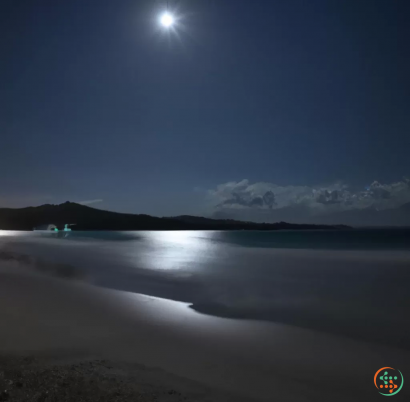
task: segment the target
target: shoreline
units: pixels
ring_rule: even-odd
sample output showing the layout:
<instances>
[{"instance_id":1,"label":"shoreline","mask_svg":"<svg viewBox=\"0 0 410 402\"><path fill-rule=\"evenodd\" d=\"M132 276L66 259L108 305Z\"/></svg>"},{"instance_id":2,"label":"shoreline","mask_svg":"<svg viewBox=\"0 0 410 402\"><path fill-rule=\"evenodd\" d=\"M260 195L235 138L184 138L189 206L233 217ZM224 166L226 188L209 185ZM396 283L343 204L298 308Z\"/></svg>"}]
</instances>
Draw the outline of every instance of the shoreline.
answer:
<instances>
[{"instance_id":1,"label":"shoreline","mask_svg":"<svg viewBox=\"0 0 410 402\"><path fill-rule=\"evenodd\" d=\"M286 249L258 249L257 262L261 259L266 273L270 259L276 261L269 287L259 283L256 288L248 287L249 282L238 282L234 271L230 280L223 283L216 281L215 270L213 280L208 280L202 273L197 276L194 268L179 275L178 267L172 267L169 277L167 269L141 268L122 262L120 254L100 253L97 261L93 261L98 249L88 249L91 258L86 265L82 264L81 258L89 259L89 255L79 254L76 261L65 263L67 257L67 244L48 244L37 257L33 247L23 254L17 244L8 244L0 253L0 262L15 267L10 272L25 272L29 274L39 274L66 280L72 283L82 283L102 288L184 303L197 313L215 317L239 320L260 321L287 325L362 341L379 343L389 346L410 350L410 328L408 324L406 304L399 303L399 295L408 293L404 283L396 278L406 278L410 261L410 252L390 251L373 251L370 255L363 251L336 251L303 249L291 252ZM254 250L250 248L240 249L240 260L252 261ZM383 298L383 294L391 294L394 290L395 298ZM99 272L101 263L105 264L103 275ZM390 281L382 281L383 276L389 277ZM306 271L305 266L315 269Z\"/></svg>"},{"instance_id":2,"label":"shoreline","mask_svg":"<svg viewBox=\"0 0 410 402\"><path fill-rule=\"evenodd\" d=\"M376 390L367 383L377 369L387 364L404 372L410 372L410 352L369 342L363 342L282 324L214 317L200 314L189 308L188 304L153 297L94 287L53 278L9 270L0 274L0 293L3 301L0 306L0 320L3 328L0 334L0 356L31 356L55 358L61 355L73 357L80 356L84 359L105 359L115 364L135 364L157 369L186 380L195 382L217 394L234 395L253 400L303 401L308 399L337 401L354 400L373 400Z\"/></svg>"}]
</instances>

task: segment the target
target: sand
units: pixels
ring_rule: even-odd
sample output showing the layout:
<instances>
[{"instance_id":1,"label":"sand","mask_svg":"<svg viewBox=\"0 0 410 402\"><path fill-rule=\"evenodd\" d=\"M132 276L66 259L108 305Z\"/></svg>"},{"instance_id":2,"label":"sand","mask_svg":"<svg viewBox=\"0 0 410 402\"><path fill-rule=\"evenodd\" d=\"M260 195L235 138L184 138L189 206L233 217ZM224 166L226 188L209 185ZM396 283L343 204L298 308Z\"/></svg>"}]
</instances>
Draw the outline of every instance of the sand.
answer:
<instances>
[{"instance_id":1,"label":"sand","mask_svg":"<svg viewBox=\"0 0 410 402\"><path fill-rule=\"evenodd\" d=\"M146 401L239 401L244 400L267 401L372 401L379 397L373 383L373 375L380 368L386 366L399 368L405 376L410 372L410 355L408 351L369 342L364 342L281 324L220 318L200 314L190 309L188 304L141 295L104 289L17 270L13 267L2 267L0 271L0 352L0 392L8 391L0 399L23 401L73 400L96 401ZM409 397L405 385L397 399Z\"/></svg>"},{"instance_id":2,"label":"sand","mask_svg":"<svg viewBox=\"0 0 410 402\"><path fill-rule=\"evenodd\" d=\"M60 356L49 357L21 357L1 356L0 361L0 401L33 401L37 402L53 401L57 402L102 401L106 402L135 401L147 402L156 401L170 402L209 401L241 401L237 397L231 396L226 393L211 390L197 383L170 374L158 369L151 369L134 364L116 363L107 360L89 359L78 359Z\"/></svg>"}]
</instances>

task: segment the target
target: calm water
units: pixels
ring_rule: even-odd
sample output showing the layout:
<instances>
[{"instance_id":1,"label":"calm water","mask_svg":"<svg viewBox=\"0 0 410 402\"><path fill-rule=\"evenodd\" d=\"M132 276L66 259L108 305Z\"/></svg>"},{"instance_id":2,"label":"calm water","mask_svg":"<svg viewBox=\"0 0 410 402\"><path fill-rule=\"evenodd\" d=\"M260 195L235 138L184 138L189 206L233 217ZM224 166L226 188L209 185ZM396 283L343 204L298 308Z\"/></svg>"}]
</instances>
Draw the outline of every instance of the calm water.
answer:
<instances>
[{"instance_id":1,"label":"calm water","mask_svg":"<svg viewBox=\"0 0 410 402\"><path fill-rule=\"evenodd\" d=\"M247 232L70 232L66 238L63 234L24 232L0 232L1 258L15 261L16 265L62 277L81 280L98 286L189 302L193 309L201 313L241 319L246 318L272 321L410 348L410 324L409 320L410 296L410 229L385 229L381 230Z\"/></svg>"}]
</instances>

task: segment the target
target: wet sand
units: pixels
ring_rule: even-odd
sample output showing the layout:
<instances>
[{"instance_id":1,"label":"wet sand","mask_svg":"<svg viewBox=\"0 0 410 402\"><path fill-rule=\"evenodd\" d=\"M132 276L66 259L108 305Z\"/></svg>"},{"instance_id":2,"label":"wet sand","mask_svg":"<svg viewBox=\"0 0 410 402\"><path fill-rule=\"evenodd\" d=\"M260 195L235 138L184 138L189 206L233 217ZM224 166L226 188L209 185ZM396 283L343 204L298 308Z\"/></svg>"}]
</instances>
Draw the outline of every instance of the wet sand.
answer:
<instances>
[{"instance_id":1,"label":"wet sand","mask_svg":"<svg viewBox=\"0 0 410 402\"><path fill-rule=\"evenodd\" d=\"M405 378L410 371L410 353L404 350L375 343L359 341L283 324L222 318L203 315L191 310L188 304L130 293L104 289L15 270L11 267L0 269L0 353L3 357L0 363L16 367L22 364L20 358L35 357L37 366L50 371L55 364L66 365L92 362L103 359L121 375L134 375L148 385L159 401L178 394L163 394L173 384L173 389L188 400L238 400L245 398L250 400L307 401L372 401L379 396L373 384L373 375L379 368L387 366L400 368ZM86 379L98 374L99 367L91 367L80 374ZM397 398L409 398L405 386ZM146 378L140 372L148 373Z\"/></svg>"}]
</instances>

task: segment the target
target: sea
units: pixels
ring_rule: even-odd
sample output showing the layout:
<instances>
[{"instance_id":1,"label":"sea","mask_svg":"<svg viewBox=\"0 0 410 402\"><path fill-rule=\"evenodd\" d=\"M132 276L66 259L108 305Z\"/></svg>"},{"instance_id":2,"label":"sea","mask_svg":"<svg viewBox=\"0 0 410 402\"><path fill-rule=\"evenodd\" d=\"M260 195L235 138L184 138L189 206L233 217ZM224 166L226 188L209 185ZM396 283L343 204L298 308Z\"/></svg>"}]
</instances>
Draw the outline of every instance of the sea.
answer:
<instances>
[{"instance_id":1,"label":"sea","mask_svg":"<svg viewBox=\"0 0 410 402\"><path fill-rule=\"evenodd\" d=\"M381 228L370 229L299 231L150 231L120 232L24 232L0 231L0 266L3 261L19 270L37 275L51 275L62 279L120 291L136 293L184 302L199 314L223 317L235 320L253 320L274 322L410 349L410 228Z\"/></svg>"}]
</instances>

